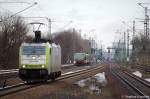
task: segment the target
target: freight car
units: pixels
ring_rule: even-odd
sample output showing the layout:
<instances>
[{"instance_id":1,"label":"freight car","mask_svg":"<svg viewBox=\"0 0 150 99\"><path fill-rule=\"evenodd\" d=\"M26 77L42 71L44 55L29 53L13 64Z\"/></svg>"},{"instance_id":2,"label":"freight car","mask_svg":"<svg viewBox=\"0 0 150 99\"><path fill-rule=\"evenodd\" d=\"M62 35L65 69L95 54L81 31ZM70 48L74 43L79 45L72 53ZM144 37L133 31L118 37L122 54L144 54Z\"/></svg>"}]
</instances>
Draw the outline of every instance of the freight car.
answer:
<instances>
[{"instance_id":1,"label":"freight car","mask_svg":"<svg viewBox=\"0 0 150 99\"><path fill-rule=\"evenodd\" d=\"M74 59L75 65L79 66L82 65L86 65L90 64L91 59L90 54L82 53L74 53Z\"/></svg>"},{"instance_id":2,"label":"freight car","mask_svg":"<svg viewBox=\"0 0 150 99\"><path fill-rule=\"evenodd\" d=\"M47 42L46 41L41 39L41 35L40 31L36 31L38 32L35 32L35 38L32 43L22 43L21 47L20 45L19 60L19 77L23 80L29 83L31 82L40 81L48 81L46 80L51 79L53 80L58 77L61 76L61 50L60 46L53 43L51 44Z\"/></svg>"}]
</instances>

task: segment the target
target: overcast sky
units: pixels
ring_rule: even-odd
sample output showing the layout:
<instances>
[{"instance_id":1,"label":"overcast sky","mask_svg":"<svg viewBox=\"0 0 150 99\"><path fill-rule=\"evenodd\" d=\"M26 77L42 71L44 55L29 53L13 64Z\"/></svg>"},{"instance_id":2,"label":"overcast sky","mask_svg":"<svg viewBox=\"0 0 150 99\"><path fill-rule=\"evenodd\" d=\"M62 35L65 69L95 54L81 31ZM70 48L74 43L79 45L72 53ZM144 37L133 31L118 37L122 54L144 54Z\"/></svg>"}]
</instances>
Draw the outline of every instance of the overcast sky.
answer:
<instances>
[{"instance_id":1,"label":"overcast sky","mask_svg":"<svg viewBox=\"0 0 150 99\"><path fill-rule=\"evenodd\" d=\"M101 41L106 46L104 47L111 45L111 43L115 40L117 40L116 35L120 35L115 33L117 32L115 31L124 31L127 27L121 22L123 21L127 21L125 22L131 26L133 24L129 21L133 21L136 18L144 18L143 11L144 11L142 7L141 7L136 3L143 2L148 2L148 0L26 0L27 2L34 3L32 2L36 2L39 4L21 13L20 14L20 15L25 16L45 16L51 18L53 22L52 25L52 32L54 32L62 30L62 28L68 29L69 28L75 28L82 31L82 35L86 33L88 35L92 35L92 34L96 35L97 42ZM28 4L8 4L0 3L0 11L3 10L8 10L15 13L29 6ZM0 0L1 2L4 1L25 1L25 0ZM72 23L67 26L66 26L70 21L74 21ZM138 28L140 27L139 25Z\"/></svg>"}]
</instances>

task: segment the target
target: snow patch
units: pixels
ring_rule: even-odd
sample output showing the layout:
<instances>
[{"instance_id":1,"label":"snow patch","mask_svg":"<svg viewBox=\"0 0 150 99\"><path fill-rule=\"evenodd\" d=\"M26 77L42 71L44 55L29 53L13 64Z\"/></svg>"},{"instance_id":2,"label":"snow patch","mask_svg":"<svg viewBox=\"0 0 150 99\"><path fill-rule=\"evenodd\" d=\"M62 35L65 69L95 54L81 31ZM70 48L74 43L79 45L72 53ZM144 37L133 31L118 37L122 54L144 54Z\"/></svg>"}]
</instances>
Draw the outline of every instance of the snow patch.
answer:
<instances>
[{"instance_id":1,"label":"snow patch","mask_svg":"<svg viewBox=\"0 0 150 99\"><path fill-rule=\"evenodd\" d=\"M139 77L142 77L142 73L138 71L134 71L136 72L131 73Z\"/></svg>"},{"instance_id":2,"label":"snow patch","mask_svg":"<svg viewBox=\"0 0 150 99\"><path fill-rule=\"evenodd\" d=\"M105 72L101 72L103 73L99 73L94 76L95 79L96 77L97 81L98 82L103 86L106 86L107 85L107 81L105 76Z\"/></svg>"},{"instance_id":3,"label":"snow patch","mask_svg":"<svg viewBox=\"0 0 150 99\"><path fill-rule=\"evenodd\" d=\"M81 80L75 83L77 84L77 85L81 87L85 87L86 84L85 83L86 79L82 79L84 80Z\"/></svg>"},{"instance_id":4,"label":"snow patch","mask_svg":"<svg viewBox=\"0 0 150 99\"><path fill-rule=\"evenodd\" d=\"M101 91L102 91L101 88L106 86L107 85L107 81L105 76L105 72L101 72L103 73L99 73L89 78L83 79L74 83L75 84L87 91L88 90L92 93L98 95L100 95Z\"/></svg>"},{"instance_id":5,"label":"snow patch","mask_svg":"<svg viewBox=\"0 0 150 99\"><path fill-rule=\"evenodd\" d=\"M145 80L149 82L150 82L150 78L146 78Z\"/></svg>"}]
</instances>

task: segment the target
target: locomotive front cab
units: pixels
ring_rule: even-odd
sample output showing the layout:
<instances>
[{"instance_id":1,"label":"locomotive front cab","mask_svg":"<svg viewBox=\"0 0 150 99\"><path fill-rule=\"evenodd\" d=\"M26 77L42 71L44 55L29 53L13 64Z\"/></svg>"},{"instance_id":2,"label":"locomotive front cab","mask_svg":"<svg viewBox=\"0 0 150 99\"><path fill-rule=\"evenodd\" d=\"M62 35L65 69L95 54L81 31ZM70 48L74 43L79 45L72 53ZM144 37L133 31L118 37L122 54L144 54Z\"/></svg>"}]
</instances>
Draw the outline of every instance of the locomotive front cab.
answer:
<instances>
[{"instance_id":1,"label":"locomotive front cab","mask_svg":"<svg viewBox=\"0 0 150 99\"><path fill-rule=\"evenodd\" d=\"M49 49L46 43L34 44L23 43L20 48L20 54L19 58L20 56L19 71L19 76L22 80L27 81L35 80L48 79L48 64L50 63L48 63L50 48Z\"/></svg>"}]
</instances>

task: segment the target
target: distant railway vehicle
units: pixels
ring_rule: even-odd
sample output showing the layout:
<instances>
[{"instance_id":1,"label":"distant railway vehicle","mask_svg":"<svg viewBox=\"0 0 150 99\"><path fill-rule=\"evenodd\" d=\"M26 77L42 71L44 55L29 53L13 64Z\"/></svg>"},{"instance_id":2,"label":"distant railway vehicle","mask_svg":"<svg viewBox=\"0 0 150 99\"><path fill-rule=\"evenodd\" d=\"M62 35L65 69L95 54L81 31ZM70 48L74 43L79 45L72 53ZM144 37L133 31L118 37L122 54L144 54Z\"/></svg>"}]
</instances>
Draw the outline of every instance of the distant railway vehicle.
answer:
<instances>
[{"instance_id":1,"label":"distant railway vehicle","mask_svg":"<svg viewBox=\"0 0 150 99\"><path fill-rule=\"evenodd\" d=\"M79 65L78 66L82 65L86 65L90 64L91 58L89 54L83 53L74 53L74 59L75 65Z\"/></svg>"},{"instance_id":2,"label":"distant railway vehicle","mask_svg":"<svg viewBox=\"0 0 150 99\"><path fill-rule=\"evenodd\" d=\"M36 31L38 32L35 32L35 41L34 39L32 43L22 43L21 47L20 45L19 60L19 77L23 80L28 82L41 81L47 81L49 79L54 79L60 76L61 76L61 50L60 46L53 43L51 44L40 38L41 36L41 35L40 31Z\"/></svg>"}]
</instances>

